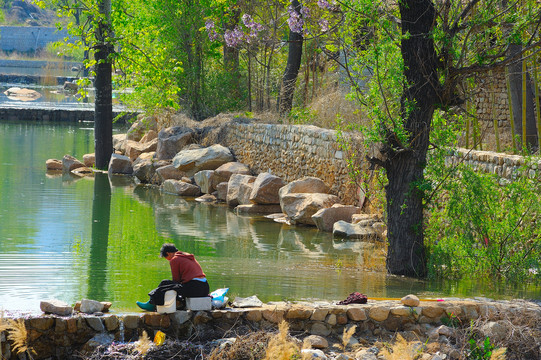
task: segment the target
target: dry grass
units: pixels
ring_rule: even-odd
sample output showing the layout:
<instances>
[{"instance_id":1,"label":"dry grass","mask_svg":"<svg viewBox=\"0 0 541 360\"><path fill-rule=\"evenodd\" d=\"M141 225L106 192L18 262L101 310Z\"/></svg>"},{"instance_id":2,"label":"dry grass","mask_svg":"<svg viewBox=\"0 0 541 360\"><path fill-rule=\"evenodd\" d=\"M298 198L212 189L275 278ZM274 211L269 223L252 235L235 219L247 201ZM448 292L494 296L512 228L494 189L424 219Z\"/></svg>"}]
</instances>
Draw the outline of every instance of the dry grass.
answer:
<instances>
[{"instance_id":1,"label":"dry grass","mask_svg":"<svg viewBox=\"0 0 541 360\"><path fill-rule=\"evenodd\" d=\"M356 325L352 325L354 326L350 326L348 329L344 328L342 338L342 348L344 351L347 347L349 343L349 342L356 330Z\"/></svg>"},{"instance_id":2,"label":"dry grass","mask_svg":"<svg viewBox=\"0 0 541 360\"><path fill-rule=\"evenodd\" d=\"M292 341L289 337L289 326L286 321L282 321L279 325L279 330L278 334L274 335L269 342L268 346L266 350L265 360L290 360L295 356L299 356L300 350L296 343Z\"/></svg>"},{"instance_id":3,"label":"dry grass","mask_svg":"<svg viewBox=\"0 0 541 360\"><path fill-rule=\"evenodd\" d=\"M138 352L139 354L144 355L152 348L153 344L152 340L149 337L146 331L143 331L143 332L141 336L135 344L134 350Z\"/></svg>"},{"instance_id":4,"label":"dry grass","mask_svg":"<svg viewBox=\"0 0 541 360\"><path fill-rule=\"evenodd\" d=\"M396 340L389 348L385 347L379 353L387 360L417 360L421 354L416 347L417 343L409 342L403 338L400 334L397 334Z\"/></svg>"},{"instance_id":5,"label":"dry grass","mask_svg":"<svg viewBox=\"0 0 541 360\"><path fill-rule=\"evenodd\" d=\"M219 346L214 349L210 355L209 360L258 360L264 358L269 341L273 335L270 333L262 331L258 331L247 335L238 337L234 343L223 346Z\"/></svg>"}]
</instances>

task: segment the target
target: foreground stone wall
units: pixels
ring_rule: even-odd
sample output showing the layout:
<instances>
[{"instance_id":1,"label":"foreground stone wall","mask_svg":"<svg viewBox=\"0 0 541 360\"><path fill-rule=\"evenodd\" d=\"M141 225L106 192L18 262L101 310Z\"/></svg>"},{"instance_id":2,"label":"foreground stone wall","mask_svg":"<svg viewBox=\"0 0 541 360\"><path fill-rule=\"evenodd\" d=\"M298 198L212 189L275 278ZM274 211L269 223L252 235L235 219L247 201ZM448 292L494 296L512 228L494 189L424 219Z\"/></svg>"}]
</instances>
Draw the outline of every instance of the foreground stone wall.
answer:
<instances>
[{"instance_id":1,"label":"foreground stone wall","mask_svg":"<svg viewBox=\"0 0 541 360\"><path fill-rule=\"evenodd\" d=\"M135 341L142 335L143 329L152 338L157 330L164 332L168 338L203 340L217 339L247 330L274 330L283 319L290 324L290 330L308 335L313 334L339 340L344 329L356 325L355 337L388 340L398 331L405 339L425 341L430 340L436 341L445 331L438 327L449 318L468 326L471 320L481 319L488 322L497 322L501 333L486 333L492 340L505 335L507 324L524 319L535 321L541 319L541 307L534 303L518 300L511 301L465 300L422 301L415 307L406 306L397 300L377 301L369 300L367 304L335 305L328 303L309 304L305 303L268 303L259 308L230 309L207 311L178 311L172 314L144 313L93 315L80 314L67 317L48 315L22 317L28 333L29 346L36 352L34 359L63 359L76 352L91 351L98 345L114 341ZM3 356L7 359L17 359L4 332L0 336Z\"/></svg>"},{"instance_id":2,"label":"foreground stone wall","mask_svg":"<svg viewBox=\"0 0 541 360\"><path fill-rule=\"evenodd\" d=\"M331 189L331 193L340 197L345 204L358 205L357 190L349 177L347 165L347 154L341 149L340 144L337 140L337 131L324 129L313 126L291 125L277 125L250 123L251 124L233 123L225 128L219 143L230 148L238 161L248 165L255 173L269 172L282 178L288 183L306 176L313 176L322 179ZM354 148L360 148L360 138L350 138L349 138Z\"/></svg>"}]
</instances>

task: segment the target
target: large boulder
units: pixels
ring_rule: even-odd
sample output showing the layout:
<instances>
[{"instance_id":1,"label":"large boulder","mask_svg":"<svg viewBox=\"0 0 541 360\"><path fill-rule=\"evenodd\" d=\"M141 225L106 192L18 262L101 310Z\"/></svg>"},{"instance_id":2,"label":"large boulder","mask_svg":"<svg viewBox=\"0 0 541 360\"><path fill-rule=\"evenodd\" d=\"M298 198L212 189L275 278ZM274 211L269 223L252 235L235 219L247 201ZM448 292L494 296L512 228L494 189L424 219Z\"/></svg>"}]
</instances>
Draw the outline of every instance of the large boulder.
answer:
<instances>
[{"instance_id":1,"label":"large boulder","mask_svg":"<svg viewBox=\"0 0 541 360\"><path fill-rule=\"evenodd\" d=\"M205 194L210 194L215 190L213 180L214 175L215 171L213 170L203 170L194 174L194 180L197 185L201 188L201 192Z\"/></svg>"},{"instance_id":2,"label":"large boulder","mask_svg":"<svg viewBox=\"0 0 541 360\"><path fill-rule=\"evenodd\" d=\"M336 196L331 194L317 193L291 193L280 198L280 203L282 210L292 222L297 223L311 225L315 225L315 223L311 216L321 209L330 207L339 202L339 198Z\"/></svg>"},{"instance_id":3,"label":"large boulder","mask_svg":"<svg viewBox=\"0 0 541 360\"><path fill-rule=\"evenodd\" d=\"M183 172L179 170L171 164L170 163L166 165L156 169L156 174L158 175L160 182L162 182L169 179L180 180L187 175Z\"/></svg>"},{"instance_id":4,"label":"large boulder","mask_svg":"<svg viewBox=\"0 0 541 360\"><path fill-rule=\"evenodd\" d=\"M122 155L116 154L112 154L110 160L108 168L108 172L111 176L111 174L122 174L131 175L133 172L133 167L132 162L129 157Z\"/></svg>"},{"instance_id":5,"label":"large boulder","mask_svg":"<svg viewBox=\"0 0 541 360\"><path fill-rule=\"evenodd\" d=\"M186 146L192 143L194 140L195 130L185 127L178 126L176 127L172 127L161 130L158 135L157 156L158 160L166 160L173 159L174 156Z\"/></svg>"},{"instance_id":6,"label":"large boulder","mask_svg":"<svg viewBox=\"0 0 541 360\"><path fill-rule=\"evenodd\" d=\"M223 201L225 202L227 198L228 184L228 182L222 182L217 185L216 186L216 196L217 200Z\"/></svg>"},{"instance_id":7,"label":"large boulder","mask_svg":"<svg viewBox=\"0 0 541 360\"><path fill-rule=\"evenodd\" d=\"M158 133L154 130L149 130L141 139L139 142L144 143L146 143L158 138Z\"/></svg>"},{"instance_id":8,"label":"large boulder","mask_svg":"<svg viewBox=\"0 0 541 360\"><path fill-rule=\"evenodd\" d=\"M154 161L151 159L138 158L133 164L133 174L143 183L161 183L162 181L155 179L156 173L156 169L167 165L169 163L166 161Z\"/></svg>"},{"instance_id":9,"label":"large boulder","mask_svg":"<svg viewBox=\"0 0 541 360\"><path fill-rule=\"evenodd\" d=\"M113 136L113 146L114 150L119 152L123 154L125 153L125 143L127 139L127 135L125 134L116 134L114 135Z\"/></svg>"},{"instance_id":10,"label":"large boulder","mask_svg":"<svg viewBox=\"0 0 541 360\"><path fill-rule=\"evenodd\" d=\"M229 206L234 207L240 204L245 204L249 203L249 196L251 195L251 185L255 181L256 177L248 175L235 174L230 177L227 186L227 192L226 201ZM248 196L248 202L245 202L246 193L248 189L250 189L250 193Z\"/></svg>"},{"instance_id":11,"label":"large boulder","mask_svg":"<svg viewBox=\"0 0 541 360\"><path fill-rule=\"evenodd\" d=\"M147 142L143 143L130 140L127 140L125 144L125 155L129 157L133 162L143 153L155 152L157 149L158 139L154 139Z\"/></svg>"},{"instance_id":12,"label":"large boulder","mask_svg":"<svg viewBox=\"0 0 541 360\"><path fill-rule=\"evenodd\" d=\"M353 214L357 214L361 212L361 208L349 205L334 204L333 206L329 208L321 209L312 215L312 219L319 230L328 232L332 232L334 223L340 220L348 222L351 222Z\"/></svg>"},{"instance_id":13,"label":"large boulder","mask_svg":"<svg viewBox=\"0 0 541 360\"><path fill-rule=\"evenodd\" d=\"M284 180L276 176L269 173L260 173L257 177L253 184L253 189L250 195L250 201L257 204L279 204L279 189L283 187L286 184Z\"/></svg>"},{"instance_id":14,"label":"large boulder","mask_svg":"<svg viewBox=\"0 0 541 360\"><path fill-rule=\"evenodd\" d=\"M68 173L75 169L82 167L85 167L84 163L83 163L74 157L70 155L65 155L62 160L62 168L63 172Z\"/></svg>"},{"instance_id":15,"label":"large boulder","mask_svg":"<svg viewBox=\"0 0 541 360\"><path fill-rule=\"evenodd\" d=\"M220 166L215 170L215 174L214 179L216 185L222 182L228 182L230 178L233 174L252 175L252 174L248 166L242 163L238 162L229 162Z\"/></svg>"},{"instance_id":16,"label":"large boulder","mask_svg":"<svg viewBox=\"0 0 541 360\"><path fill-rule=\"evenodd\" d=\"M91 154L87 154L83 155L83 162L85 165L85 166L90 168L94 166L95 164L95 153L89 153Z\"/></svg>"},{"instance_id":17,"label":"large boulder","mask_svg":"<svg viewBox=\"0 0 541 360\"><path fill-rule=\"evenodd\" d=\"M234 158L229 149L219 144L216 144L209 147L197 149L181 150L173 159L173 165L178 169L185 172L188 176L192 176L196 173L202 170L214 170L226 163L231 162Z\"/></svg>"},{"instance_id":18,"label":"large boulder","mask_svg":"<svg viewBox=\"0 0 541 360\"><path fill-rule=\"evenodd\" d=\"M283 187L279 191L279 196L281 197L289 194L298 193L320 193L329 194L330 189L321 179L314 177L305 177L300 179L293 181Z\"/></svg>"},{"instance_id":19,"label":"large boulder","mask_svg":"<svg viewBox=\"0 0 541 360\"><path fill-rule=\"evenodd\" d=\"M132 124L126 135L127 140L138 141L150 130L157 131L158 128L157 119L155 116L146 116L148 117L139 116L137 120Z\"/></svg>"},{"instance_id":20,"label":"large boulder","mask_svg":"<svg viewBox=\"0 0 541 360\"><path fill-rule=\"evenodd\" d=\"M48 159L46 162L46 169L52 171L62 171L63 169L63 165L61 160L55 159Z\"/></svg>"},{"instance_id":21,"label":"large boulder","mask_svg":"<svg viewBox=\"0 0 541 360\"><path fill-rule=\"evenodd\" d=\"M168 193L174 194L182 196L199 196L201 193L199 186L198 186L181 181L177 180L169 179L164 181L161 187L162 191Z\"/></svg>"},{"instance_id":22,"label":"large boulder","mask_svg":"<svg viewBox=\"0 0 541 360\"><path fill-rule=\"evenodd\" d=\"M333 228L333 235L337 237L341 237L350 240L371 241L380 239L375 229L370 226L363 226L358 224L354 224L341 220L334 223Z\"/></svg>"}]
</instances>

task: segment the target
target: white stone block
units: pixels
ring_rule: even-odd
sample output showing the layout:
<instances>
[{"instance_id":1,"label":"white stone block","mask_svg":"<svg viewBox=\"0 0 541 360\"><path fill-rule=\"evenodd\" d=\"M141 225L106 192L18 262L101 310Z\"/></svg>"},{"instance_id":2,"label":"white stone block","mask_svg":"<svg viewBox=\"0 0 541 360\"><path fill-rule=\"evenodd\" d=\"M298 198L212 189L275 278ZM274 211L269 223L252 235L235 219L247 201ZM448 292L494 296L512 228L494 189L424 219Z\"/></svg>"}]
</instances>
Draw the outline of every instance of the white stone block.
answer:
<instances>
[{"instance_id":1,"label":"white stone block","mask_svg":"<svg viewBox=\"0 0 541 360\"><path fill-rule=\"evenodd\" d=\"M188 310L197 311L208 311L212 309L211 301L211 297L193 297L191 298L186 298L186 307Z\"/></svg>"}]
</instances>

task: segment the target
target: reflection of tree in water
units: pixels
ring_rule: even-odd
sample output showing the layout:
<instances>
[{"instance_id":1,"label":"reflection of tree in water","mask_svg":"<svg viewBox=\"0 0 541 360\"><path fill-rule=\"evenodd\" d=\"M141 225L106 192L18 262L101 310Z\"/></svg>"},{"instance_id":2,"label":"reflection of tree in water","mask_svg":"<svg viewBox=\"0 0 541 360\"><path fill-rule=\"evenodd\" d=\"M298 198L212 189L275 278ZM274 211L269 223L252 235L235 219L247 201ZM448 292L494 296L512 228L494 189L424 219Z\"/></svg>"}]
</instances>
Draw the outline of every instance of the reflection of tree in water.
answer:
<instances>
[{"instance_id":1,"label":"reflection of tree in water","mask_svg":"<svg viewBox=\"0 0 541 360\"><path fill-rule=\"evenodd\" d=\"M89 265L89 269L88 298L100 301L106 298L106 290L107 256L110 216L111 191L108 174L96 173L95 176L93 205L92 210L92 240L90 248Z\"/></svg>"}]
</instances>

